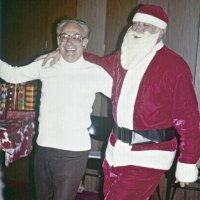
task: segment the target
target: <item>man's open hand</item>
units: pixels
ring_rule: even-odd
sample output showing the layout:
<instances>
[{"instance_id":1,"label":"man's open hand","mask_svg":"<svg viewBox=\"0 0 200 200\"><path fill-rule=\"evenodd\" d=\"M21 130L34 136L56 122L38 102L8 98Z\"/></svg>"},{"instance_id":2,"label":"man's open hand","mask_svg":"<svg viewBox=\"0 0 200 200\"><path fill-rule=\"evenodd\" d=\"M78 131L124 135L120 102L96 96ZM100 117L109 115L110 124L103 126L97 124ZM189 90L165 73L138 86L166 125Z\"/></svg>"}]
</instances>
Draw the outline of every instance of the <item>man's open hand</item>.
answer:
<instances>
[{"instance_id":1,"label":"man's open hand","mask_svg":"<svg viewBox=\"0 0 200 200\"><path fill-rule=\"evenodd\" d=\"M61 55L58 49L56 50L44 55L42 55L35 59L34 61L38 61L43 59L42 67L43 66L45 66L48 61L51 60L50 62L50 66L55 65L53 64L57 63L61 56Z\"/></svg>"}]
</instances>

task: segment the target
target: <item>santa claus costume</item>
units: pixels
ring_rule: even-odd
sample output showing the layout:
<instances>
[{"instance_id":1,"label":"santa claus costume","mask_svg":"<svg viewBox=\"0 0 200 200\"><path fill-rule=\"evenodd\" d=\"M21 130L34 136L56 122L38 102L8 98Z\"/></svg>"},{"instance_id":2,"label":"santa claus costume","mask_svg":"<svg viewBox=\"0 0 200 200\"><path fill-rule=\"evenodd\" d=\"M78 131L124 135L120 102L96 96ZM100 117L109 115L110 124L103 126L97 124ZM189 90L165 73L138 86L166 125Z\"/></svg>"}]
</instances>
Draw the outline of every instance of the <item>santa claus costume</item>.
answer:
<instances>
[{"instance_id":1,"label":"santa claus costume","mask_svg":"<svg viewBox=\"0 0 200 200\"><path fill-rule=\"evenodd\" d=\"M170 169L178 148L180 152L177 163L176 178L182 182L194 182L197 178L197 170L196 163L200 155L200 132L199 125L200 119L198 109L198 104L194 90L191 73L188 65L182 57L164 45L161 39L146 56L127 70L121 64L121 50L104 58L85 53L85 58L100 65L110 74L113 79L112 98L113 114L115 125L111 133L106 151L106 156L103 166L105 178L104 187L104 200L145 200L149 198L155 190L166 170ZM132 21L138 21L154 25L162 29L166 29L168 21L168 17L161 7L153 5L142 5L138 10ZM179 147L175 136L174 129L178 134L180 141Z\"/></svg>"}]
</instances>

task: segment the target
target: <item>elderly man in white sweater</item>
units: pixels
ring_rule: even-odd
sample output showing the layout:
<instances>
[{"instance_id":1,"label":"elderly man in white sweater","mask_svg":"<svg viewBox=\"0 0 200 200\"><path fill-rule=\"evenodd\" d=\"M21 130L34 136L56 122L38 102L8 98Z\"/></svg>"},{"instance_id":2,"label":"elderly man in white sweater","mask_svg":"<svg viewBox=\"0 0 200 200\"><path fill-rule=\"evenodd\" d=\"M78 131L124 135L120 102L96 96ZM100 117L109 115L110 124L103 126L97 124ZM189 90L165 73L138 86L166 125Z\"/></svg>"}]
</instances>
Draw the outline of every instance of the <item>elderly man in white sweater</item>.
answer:
<instances>
[{"instance_id":1,"label":"elderly man in white sweater","mask_svg":"<svg viewBox=\"0 0 200 200\"><path fill-rule=\"evenodd\" d=\"M96 65L87 61L83 57L83 53L88 43L89 31L88 25L79 20L64 20L59 23L57 27L57 38L58 44L62 57L58 62L52 66L42 67L42 61L38 61L22 67L13 67L2 61L0 63L0 77L7 82L15 83L19 83L33 80L40 79L42 83L40 104L39 125L39 134L37 140L37 148L35 156L35 179L37 194L39 200L49 199L60 200L74 200L77 192L80 181L86 168L88 154L91 147L90 138L87 128L91 125L90 115L95 97L95 93L101 92L110 97L112 84L112 79L103 69Z\"/></svg>"}]
</instances>

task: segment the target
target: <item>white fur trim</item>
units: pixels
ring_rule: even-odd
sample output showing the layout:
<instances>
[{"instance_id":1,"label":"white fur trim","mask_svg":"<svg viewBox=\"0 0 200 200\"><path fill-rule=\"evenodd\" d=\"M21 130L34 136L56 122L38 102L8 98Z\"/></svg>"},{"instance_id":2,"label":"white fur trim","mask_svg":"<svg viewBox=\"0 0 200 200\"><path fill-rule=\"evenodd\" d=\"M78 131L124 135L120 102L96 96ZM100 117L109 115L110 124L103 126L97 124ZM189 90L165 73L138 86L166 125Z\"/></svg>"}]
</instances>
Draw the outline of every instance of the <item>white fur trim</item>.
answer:
<instances>
[{"instance_id":1,"label":"white fur trim","mask_svg":"<svg viewBox=\"0 0 200 200\"><path fill-rule=\"evenodd\" d=\"M117 122L118 126L127 128L132 130L133 128L133 119L134 107L139 85L148 66L151 61L155 55L157 51L161 49L164 45L162 40L154 46L150 53L143 58L141 62L136 65L133 65L133 63L130 64L130 66L134 66L133 68L129 70L128 71L124 79L122 87L119 98L117 109Z\"/></svg>"},{"instance_id":2,"label":"white fur trim","mask_svg":"<svg viewBox=\"0 0 200 200\"><path fill-rule=\"evenodd\" d=\"M177 162L177 166L175 176L179 181L184 182L193 182L197 180L198 174L198 169L196 165L197 164L188 164Z\"/></svg>"},{"instance_id":3,"label":"white fur trim","mask_svg":"<svg viewBox=\"0 0 200 200\"><path fill-rule=\"evenodd\" d=\"M126 143L124 143L119 140L118 139L114 146L112 146L109 141L106 151L106 159L108 162L110 166L115 166L115 167L119 166L123 166L132 165L146 167L151 168L164 170L168 170L171 166L173 162L175 155L176 151L169 151L153 150L135 151L131 151L132 146L131 146Z\"/></svg>"},{"instance_id":4,"label":"white fur trim","mask_svg":"<svg viewBox=\"0 0 200 200\"><path fill-rule=\"evenodd\" d=\"M154 16L142 13L136 13L135 16L134 16L132 21L134 22L138 22L137 21L151 24L157 27L162 29L166 29L167 25L167 23L165 21L161 20L158 18L154 17Z\"/></svg>"}]
</instances>

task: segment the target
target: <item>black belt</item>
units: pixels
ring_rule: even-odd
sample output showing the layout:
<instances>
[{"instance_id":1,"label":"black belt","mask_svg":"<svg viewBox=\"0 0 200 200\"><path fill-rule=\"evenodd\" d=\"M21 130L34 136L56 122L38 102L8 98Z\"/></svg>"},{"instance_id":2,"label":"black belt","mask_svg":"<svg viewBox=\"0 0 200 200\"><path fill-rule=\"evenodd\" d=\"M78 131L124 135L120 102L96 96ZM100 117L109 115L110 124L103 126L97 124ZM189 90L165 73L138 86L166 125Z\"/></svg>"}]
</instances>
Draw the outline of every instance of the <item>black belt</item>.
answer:
<instances>
[{"instance_id":1,"label":"black belt","mask_svg":"<svg viewBox=\"0 0 200 200\"><path fill-rule=\"evenodd\" d=\"M176 129L173 127L162 129L148 130L140 131L132 130L125 128L121 128L114 124L113 130L116 137L123 142L127 143L130 145L133 143L132 139L134 135L134 134L138 134L144 137L145 138L149 139L151 141L140 142L137 144L148 143L156 143L161 142L168 141L174 138L176 134Z\"/></svg>"}]
</instances>

